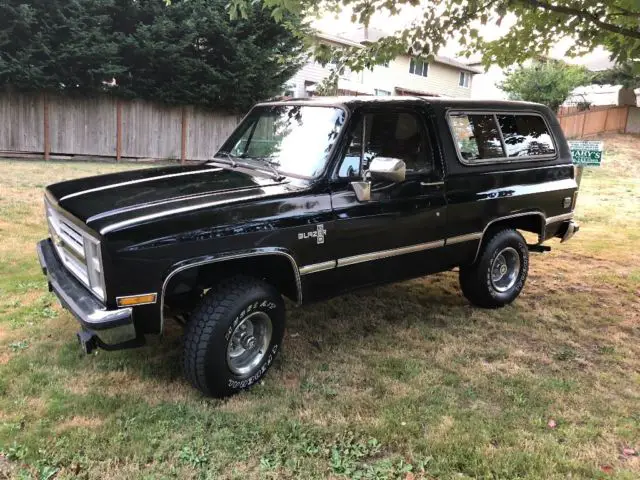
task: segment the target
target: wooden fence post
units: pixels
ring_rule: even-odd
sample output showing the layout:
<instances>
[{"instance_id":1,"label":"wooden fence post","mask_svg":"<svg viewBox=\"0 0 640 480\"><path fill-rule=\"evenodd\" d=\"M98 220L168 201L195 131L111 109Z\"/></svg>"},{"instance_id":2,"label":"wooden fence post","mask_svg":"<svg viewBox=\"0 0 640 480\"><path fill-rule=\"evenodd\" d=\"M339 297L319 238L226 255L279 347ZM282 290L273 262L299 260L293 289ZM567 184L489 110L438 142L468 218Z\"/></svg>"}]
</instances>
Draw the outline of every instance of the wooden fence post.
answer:
<instances>
[{"instance_id":1,"label":"wooden fence post","mask_svg":"<svg viewBox=\"0 0 640 480\"><path fill-rule=\"evenodd\" d=\"M578 138L583 138L584 136L584 129L586 121L587 115L584 111L582 114L582 116L583 120L581 130L580 137Z\"/></svg>"},{"instance_id":2,"label":"wooden fence post","mask_svg":"<svg viewBox=\"0 0 640 480\"><path fill-rule=\"evenodd\" d=\"M121 161L122 149L122 104L120 99L117 99L116 108L116 159L117 163Z\"/></svg>"},{"instance_id":3,"label":"wooden fence post","mask_svg":"<svg viewBox=\"0 0 640 480\"><path fill-rule=\"evenodd\" d=\"M622 133L627 133L628 122L631 111L630 108L631 108L628 104L626 107L626 113L623 130L622 129Z\"/></svg>"},{"instance_id":4,"label":"wooden fence post","mask_svg":"<svg viewBox=\"0 0 640 480\"><path fill-rule=\"evenodd\" d=\"M181 124L181 164L184 164L186 160L187 151L187 138L188 130L187 111L187 107L183 105L181 115L182 113Z\"/></svg>"},{"instance_id":5,"label":"wooden fence post","mask_svg":"<svg viewBox=\"0 0 640 480\"><path fill-rule=\"evenodd\" d=\"M44 153L44 160L50 160L50 131L49 110L49 106L48 95L45 91L43 94L43 137L44 143L43 147Z\"/></svg>"}]
</instances>

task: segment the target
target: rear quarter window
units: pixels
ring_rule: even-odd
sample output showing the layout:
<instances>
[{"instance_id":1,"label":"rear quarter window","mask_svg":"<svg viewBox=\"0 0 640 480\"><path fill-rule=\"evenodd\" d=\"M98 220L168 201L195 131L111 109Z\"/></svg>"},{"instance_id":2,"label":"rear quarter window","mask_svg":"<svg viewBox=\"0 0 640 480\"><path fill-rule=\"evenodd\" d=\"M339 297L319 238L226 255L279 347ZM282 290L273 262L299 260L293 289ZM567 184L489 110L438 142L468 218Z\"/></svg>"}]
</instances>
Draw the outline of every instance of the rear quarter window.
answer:
<instances>
[{"instance_id":1,"label":"rear quarter window","mask_svg":"<svg viewBox=\"0 0 640 480\"><path fill-rule=\"evenodd\" d=\"M498 115L497 117L500 128L502 132L508 157L533 157L543 155L555 155L555 149L552 138L544 121L541 117L534 115L516 115Z\"/></svg>"},{"instance_id":2,"label":"rear quarter window","mask_svg":"<svg viewBox=\"0 0 640 480\"><path fill-rule=\"evenodd\" d=\"M449 116L449 122L452 133L461 161L466 164L527 160L539 160L543 157L554 156L556 152L555 146L547 124L540 115L525 113L481 113L451 112Z\"/></svg>"}]
</instances>

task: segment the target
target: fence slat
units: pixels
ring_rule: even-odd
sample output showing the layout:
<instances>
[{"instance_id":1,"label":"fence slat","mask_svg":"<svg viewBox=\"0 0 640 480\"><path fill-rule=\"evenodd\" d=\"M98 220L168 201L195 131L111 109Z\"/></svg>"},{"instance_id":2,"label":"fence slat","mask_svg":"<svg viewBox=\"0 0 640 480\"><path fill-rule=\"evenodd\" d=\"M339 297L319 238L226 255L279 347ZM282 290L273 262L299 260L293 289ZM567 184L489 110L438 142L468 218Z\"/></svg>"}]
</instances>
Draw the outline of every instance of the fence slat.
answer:
<instances>
[{"instance_id":1,"label":"fence slat","mask_svg":"<svg viewBox=\"0 0 640 480\"><path fill-rule=\"evenodd\" d=\"M43 108L43 140L44 160L49 160L50 158L51 147L50 136L50 126L49 99L46 92L42 94Z\"/></svg>"},{"instance_id":2,"label":"fence slat","mask_svg":"<svg viewBox=\"0 0 640 480\"><path fill-rule=\"evenodd\" d=\"M561 127L567 138L580 138L606 132L625 131L630 109L629 106L602 108L596 110L592 110L558 115L558 117Z\"/></svg>"}]
</instances>

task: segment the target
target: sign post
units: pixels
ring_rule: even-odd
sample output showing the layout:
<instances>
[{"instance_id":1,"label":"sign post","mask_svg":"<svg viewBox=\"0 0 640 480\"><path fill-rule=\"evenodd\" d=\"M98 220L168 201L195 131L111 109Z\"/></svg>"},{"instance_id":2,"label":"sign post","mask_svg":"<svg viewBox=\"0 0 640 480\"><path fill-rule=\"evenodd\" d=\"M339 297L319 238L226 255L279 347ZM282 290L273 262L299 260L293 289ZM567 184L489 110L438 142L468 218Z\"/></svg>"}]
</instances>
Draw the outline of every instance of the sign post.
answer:
<instances>
[{"instance_id":1,"label":"sign post","mask_svg":"<svg viewBox=\"0 0 640 480\"><path fill-rule=\"evenodd\" d=\"M579 188L584 167L598 167L601 165L603 154L603 141L592 141L576 140L574 141L569 141L569 143L573 164L577 167L576 182Z\"/></svg>"}]
</instances>

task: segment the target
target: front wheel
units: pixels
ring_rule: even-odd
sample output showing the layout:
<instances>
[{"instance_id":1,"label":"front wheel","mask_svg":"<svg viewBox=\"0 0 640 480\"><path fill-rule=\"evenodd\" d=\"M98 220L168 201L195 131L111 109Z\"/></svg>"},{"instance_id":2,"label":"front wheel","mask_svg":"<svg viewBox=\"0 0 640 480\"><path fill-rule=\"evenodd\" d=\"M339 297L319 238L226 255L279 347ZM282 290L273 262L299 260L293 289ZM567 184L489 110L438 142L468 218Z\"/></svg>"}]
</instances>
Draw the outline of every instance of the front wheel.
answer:
<instances>
[{"instance_id":1,"label":"front wheel","mask_svg":"<svg viewBox=\"0 0 640 480\"><path fill-rule=\"evenodd\" d=\"M266 374L280 348L284 333L285 319L284 302L274 287L261 280L245 276L236 276L220 283L206 294L191 316L186 331L183 358L183 368L186 378L197 388L207 395L223 397L234 394L255 384Z\"/></svg>"},{"instance_id":2,"label":"front wheel","mask_svg":"<svg viewBox=\"0 0 640 480\"><path fill-rule=\"evenodd\" d=\"M490 231L487 241L483 244L478 258L474 264L460 267L459 279L464 296L472 303L483 308L499 308L512 302L518 297L524 286L528 274L529 258L526 242L520 233L512 229Z\"/></svg>"}]
</instances>

